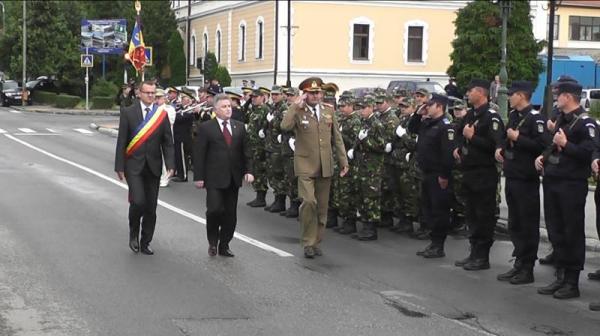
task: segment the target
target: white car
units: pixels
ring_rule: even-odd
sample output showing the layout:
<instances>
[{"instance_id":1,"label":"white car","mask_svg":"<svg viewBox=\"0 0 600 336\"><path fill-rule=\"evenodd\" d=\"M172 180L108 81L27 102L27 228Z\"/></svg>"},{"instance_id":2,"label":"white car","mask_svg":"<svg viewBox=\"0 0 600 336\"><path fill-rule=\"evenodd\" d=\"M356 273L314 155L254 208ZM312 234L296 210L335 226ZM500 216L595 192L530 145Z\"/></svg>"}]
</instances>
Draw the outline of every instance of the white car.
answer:
<instances>
[{"instance_id":1,"label":"white car","mask_svg":"<svg viewBox=\"0 0 600 336\"><path fill-rule=\"evenodd\" d=\"M587 113L590 109L593 104L595 104L600 103L600 89L583 89L582 92L581 96L580 105L584 108Z\"/></svg>"}]
</instances>

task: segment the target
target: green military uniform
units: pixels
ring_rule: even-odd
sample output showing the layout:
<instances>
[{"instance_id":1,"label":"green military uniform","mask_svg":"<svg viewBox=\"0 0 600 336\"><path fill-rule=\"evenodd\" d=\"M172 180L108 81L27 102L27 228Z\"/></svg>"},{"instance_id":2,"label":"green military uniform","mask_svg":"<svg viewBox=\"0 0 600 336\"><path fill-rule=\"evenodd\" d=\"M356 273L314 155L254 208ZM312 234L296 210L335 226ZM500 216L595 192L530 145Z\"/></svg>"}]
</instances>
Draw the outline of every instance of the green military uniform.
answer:
<instances>
[{"instance_id":1,"label":"green military uniform","mask_svg":"<svg viewBox=\"0 0 600 336\"><path fill-rule=\"evenodd\" d=\"M297 218L299 214L298 213L299 207L301 202L298 197L297 177L294 172L294 160L295 140L293 132L281 130L282 134L282 139L281 150L283 162L286 189L286 193L290 201L290 207L285 212L279 213L282 215L289 218ZM286 93L287 96L298 96L298 90L295 88L287 88ZM287 108L283 113L284 118L287 112ZM291 105L286 103L288 109L290 105Z\"/></svg>"},{"instance_id":2,"label":"green military uniform","mask_svg":"<svg viewBox=\"0 0 600 336\"><path fill-rule=\"evenodd\" d=\"M384 126L385 153L384 158L384 175L382 181L382 216L380 224L381 227L391 227L393 223L394 210L397 206L398 194L398 180L395 171L397 167L394 164L394 160L391 154L393 147L393 140L397 137L395 133L396 129L399 125L400 121L396 114L396 110L390 107L383 111L379 111L378 118ZM383 103L389 98L384 94L376 96L376 103Z\"/></svg>"},{"instance_id":3,"label":"green military uniform","mask_svg":"<svg viewBox=\"0 0 600 336\"><path fill-rule=\"evenodd\" d=\"M363 118L362 127L357 138L352 153L348 156L353 158L354 162L358 167L358 181L360 198L362 201L359 207L359 215L360 219L363 224L363 229L354 236L360 240L377 240L377 232L376 228L381 220L381 190L384 165L385 129L383 125L373 113L369 118ZM363 108L369 106L374 107L374 98L371 96L366 96L361 103Z\"/></svg>"},{"instance_id":4,"label":"green military uniform","mask_svg":"<svg viewBox=\"0 0 600 336\"><path fill-rule=\"evenodd\" d=\"M326 228L337 228L338 224L339 206L336 201L335 192L339 187L340 179L339 172L340 174L340 168L336 161L334 161L334 171L331 182ZM340 114L337 109L336 98L336 94L339 89L335 83L326 83L322 85L323 95L323 104L328 107L334 110L335 117L339 120ZM333 156L337 155L335 146L333 149Z\"/></svg>"},{"instance_id":5,"label":"green military uniform","mask_svg":"<svg viewBox=\"0 0 600 336\"><path fill-rule=\"evenodd\" d=\"M271 212L280 212L285 211L286 185L281 149L283 140L282 132L280 128L281 121L283 120L283 113L287 110L287 106L282 96L282 100L273 104L273 106L265 118L265 122L264 126L266 138L265 139L265 150L267 162L267 175L268 183L273 190L275 197L274 203L264 209ZM271 95L282 95L283 93L280 86L272 86Z\"/></svg>"},{"instance_id":6,"label":"green military uniform","mask_svg":"<svg viewBox=\"0 0 600 336\"><path fill-rule=\"evenodd\" d=\"M455 232L460 231L466 234L467 230L465 220L466 199L464 194L463 181L463 174L459 163L457 162L452 170L453 192L453 198L451 204L451 209L452 213L451 220L451 228L455 230ZM454 111L463 110L466 106L465 102L461 100L455 102L453 108L452 125L456 132L459 132L460 118L456 117Z\"/></svg>"},{"instance_id":7,"label":"green military uniform","mask_svg":"<svg viewBox=\"0 0 600 336\"><path fill-rule=\"evenodd\" d=\"M267 169L265 147L265 139L266 135L263 127L265 123L268 111L266 105L263 104L258 106L252 105L249 111L247 129L249 144L252 152L254 181L252 185L257 194L256 199L248 203L249 206L254 207L266 207L265 196L268 189L267 178ZM263 94L258 90L254 90L252 96L257 96Z\"/></svg>"}]
</instances>

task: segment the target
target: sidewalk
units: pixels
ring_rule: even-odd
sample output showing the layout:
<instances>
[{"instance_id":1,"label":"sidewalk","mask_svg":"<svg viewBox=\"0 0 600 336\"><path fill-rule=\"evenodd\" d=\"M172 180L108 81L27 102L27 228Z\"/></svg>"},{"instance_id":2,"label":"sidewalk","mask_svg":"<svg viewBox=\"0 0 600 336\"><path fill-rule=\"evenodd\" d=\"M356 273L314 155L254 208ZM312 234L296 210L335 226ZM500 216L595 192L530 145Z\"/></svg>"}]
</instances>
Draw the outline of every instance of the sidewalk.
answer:
<instances>
[{"instance_id":1,"label":"sidewalk","mask_svg":"<svg viewBox=\"0 0 600 336\"><path fill-rule=\"evenodd\" d=\"M65 109L44 105L33 105L29 106L11 106L12 109L24 112L33 112L44 113L57 114L80 115L103 116L119 116L119 109L102 110L94 109L90 109L88 112L84 109Z\"/></svg>"}]
</instances>

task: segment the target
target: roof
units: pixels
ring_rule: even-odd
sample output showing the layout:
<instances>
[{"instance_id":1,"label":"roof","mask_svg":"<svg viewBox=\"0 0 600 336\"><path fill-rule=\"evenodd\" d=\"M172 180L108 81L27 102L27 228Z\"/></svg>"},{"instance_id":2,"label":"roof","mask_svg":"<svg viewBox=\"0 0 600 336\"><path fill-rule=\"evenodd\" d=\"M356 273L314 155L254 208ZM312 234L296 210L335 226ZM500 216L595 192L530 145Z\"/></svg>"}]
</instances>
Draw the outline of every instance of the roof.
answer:
<instances>
[{"instance_id":1,"label":"roof","mask_svg":"<svg viewBox=\"0 0 600 336\"><path fill-rule=\"evenodd\" d=\"M600 8L600 1L587 0L583 1L570 1L564 0L560 3L559 7L560 9L560 6L583 7L598 8Z\"/></svg>"}]
</instances>

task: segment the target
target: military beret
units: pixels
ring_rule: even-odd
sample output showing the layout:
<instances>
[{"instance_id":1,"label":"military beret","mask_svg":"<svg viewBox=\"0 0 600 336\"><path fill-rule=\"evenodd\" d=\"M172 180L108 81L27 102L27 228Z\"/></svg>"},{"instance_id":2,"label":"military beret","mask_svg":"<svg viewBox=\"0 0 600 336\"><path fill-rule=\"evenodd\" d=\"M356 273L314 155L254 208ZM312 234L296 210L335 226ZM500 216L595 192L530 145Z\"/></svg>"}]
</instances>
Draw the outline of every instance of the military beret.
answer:
<instances>
[{"instance_id":1,"label":"military beret","mask_svg":"<svg viewBox=\"0 0 600 336\"><path fill-rule=\"evenodd\" d=\"M437 103L445 106L446 105L448 104L448 97L445 95L440 94L436 93L432 93L430 98L427 104L430 105L434 105L432 104Z\"/></svg>"},{"instance_id":2,"label":"military beret","mask_svg":"<svg viewBox=\"0 0 600 336\"><path fill-rule=\"evenodd\" d=\"M508 91L508 95L511 95L517 92L525 92L531 94L533 91L533 83L528 81L513 81Z\"/></svg>"},{"instance_id":3,"label":"military beret","mask_svg":"<svg viewBox=\"0 0 600 336\"><path fill-rule=\"evenodd\" d=\"M270 92L272 93L270 94L283 94L283 89L282 87L277 85L273 85Z\"/></svg>"},{"instance_id":4,"label":"military beret","mask_svg":"<svg viewBox=\"0 0 600 336\"><path fill-rule=\"evenodd\" d=\"M322 79L318 77L309 77L301 82L298 86L299 90L309 92L316 92L321 91L321 87L323 83Z\"/></svg>"},{"instance_id":5,"label":"military beret","mask_svg":"<svg viewBox=\"0 0 600 336\"><path fill-rule=\"evenodd\" d=\"M568 75L560 75L557 80L557 81L551 83L552 88L553 87L557 87L560 83L568 82L572 82L577 83L577 80L574 78Z\"/></svg>"},{"instance_id":6,"label":"military beret","mask_svg":"<svg viewBox=\"0 0 600 336\"><path fill-rule=\"evenodd\" d=\"M563 82L558 85L558 94L568 93L577 96L581 96L582 90L582 86L575 82Z\"/></svg>"},{"instance_id":7,"label":"military beret","mask_svg":"<svg viewBox=\"0 0 600 336\"><path fill-rule=\"evenodd\" d=\"M415 91L415 94L420 94L424 96L428 96L429 95L429 91L427 89L423 88L420 88Z\"/></svg>"},{"instance_id":8,"label":"military beret","mask_svg":"<svg viewBox=\"0 0 600 336\"><path fill-rule=\"evenodd\" d=\"M472 79L469 84L468 86L468 90L470 90L476 87L485 88L483 89L489 90L490 86L490 82L486 80L482 79Z\"/></svg>"}]
</instances>

